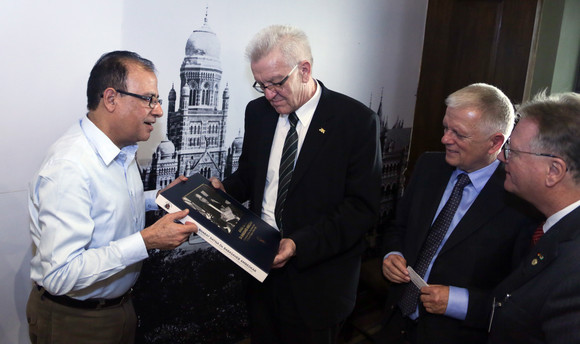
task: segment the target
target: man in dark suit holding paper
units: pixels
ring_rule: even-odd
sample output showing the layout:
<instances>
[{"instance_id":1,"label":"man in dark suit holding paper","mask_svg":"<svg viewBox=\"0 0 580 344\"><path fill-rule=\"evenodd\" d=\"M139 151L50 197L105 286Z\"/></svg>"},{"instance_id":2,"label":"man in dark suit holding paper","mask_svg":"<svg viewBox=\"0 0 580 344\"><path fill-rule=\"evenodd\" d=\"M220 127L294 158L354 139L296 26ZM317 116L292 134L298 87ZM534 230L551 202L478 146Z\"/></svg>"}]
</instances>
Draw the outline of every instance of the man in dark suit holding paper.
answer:
<instances>
[{"instance_id":1,"label":"man in dark suit holding paper","mask_svg":"<svg viewBox=\"0 0 580 344\"><path fill-rule=\"evenodd\" d=\"M385 277L393 283L389 290L387 308L387 322L382 334L384 343L480 343L486 341L485 325L472 317L475 309L486 308L485 300L491 291L510 271L526 245L520 228L533 226L530 220L520 209L522 202L503 190L504 169L496 159L513 126L515 113L509 100L498 88L485 84L472 84L453 93L446 100L447 109L443 121L443 135L441 141L446 147L445 153L427 153L422 155L415 166L415 171L397 209L396 221L385 232L385 256L382 269ZM419 289L412 283L407 266L411 266L430 285Z\"/></svg>"},{"instance_id":2,"label":"man in dark suit holding paper","mask_svg":"<svg viewBox=\"0 0 580 344\"><path fill-rule=\"evenodd\" d=\"M500 158L506 165L505 188L530 202L546 216L546 221L540 229L539 234L543 234L515 270L494 291L495 302L490 329L490 343L580 343L580 171L580 93L566 93L547 97L541 94L518 110L522 116Z\"/></svg>"},{"instance_id":3,"label":"man in dark suit holding paper","mask_svg":"<svg viewBox=\"0 0 580 344\"><path fill-rule=\"evenodd\" d=\"M365 234L377 221L379 208L381 163L378 116L361 103L327 88L319 81L312 78L312 58L307 37L302 31L286 26L271 26L258 33L248 47L248 55L255 80L254 87L265 96L250 102L246 108L244 144L238 170L223 182L226 191L241 201L250 200L250 209L282 232L282 240L270 274L263 284L250 280L248 298L252 343L336 343L341 325L354 307ZM220 182L213 178L214 187L221 187Z\"/></svg>"}]
</instances>

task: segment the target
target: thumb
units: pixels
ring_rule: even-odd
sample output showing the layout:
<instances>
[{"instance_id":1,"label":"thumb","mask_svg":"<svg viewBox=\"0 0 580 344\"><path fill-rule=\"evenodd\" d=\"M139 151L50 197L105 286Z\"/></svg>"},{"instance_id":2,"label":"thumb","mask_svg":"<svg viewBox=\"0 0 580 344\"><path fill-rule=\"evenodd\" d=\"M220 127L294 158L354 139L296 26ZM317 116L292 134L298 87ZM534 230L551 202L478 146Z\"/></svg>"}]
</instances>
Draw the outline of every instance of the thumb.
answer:
<instances>
[{"instance_id":1,"label":"thumb","mask_svg":"<svg viewBox=\"0 0 580 344\"><path fill-rule=\"evenodd\" d=\"M173 220L178 220L183 218L186 217L189 212L189 209L185 209L180 211L179 211L172 214L168 214L169 217Z\"/></svg>"}]
</instances>

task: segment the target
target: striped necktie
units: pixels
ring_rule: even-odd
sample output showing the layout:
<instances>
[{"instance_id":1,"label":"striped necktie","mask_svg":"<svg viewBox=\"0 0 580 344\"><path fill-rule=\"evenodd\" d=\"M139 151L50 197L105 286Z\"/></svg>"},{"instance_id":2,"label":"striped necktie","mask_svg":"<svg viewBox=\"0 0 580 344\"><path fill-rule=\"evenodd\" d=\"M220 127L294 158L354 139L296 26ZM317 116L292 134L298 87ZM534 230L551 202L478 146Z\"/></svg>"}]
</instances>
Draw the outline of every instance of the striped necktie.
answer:
<instances>
[{"instance_id":1,"label":"striped necktie","mask_svg":"<svg viewBox=\"0 0 580 344\"><path fill-rule=\"evenodd\" d=\"M298 118L294 112L291 112L288 117L290 127L285 140L282 153L279 170L279 178L277 198L275 209L275 219L280 232L283 233L282 218L284 207L289 185L292 177L297 150L298 142L298 136L296 130L296 126L298 122Z\"/></svg>"}]
</instances>

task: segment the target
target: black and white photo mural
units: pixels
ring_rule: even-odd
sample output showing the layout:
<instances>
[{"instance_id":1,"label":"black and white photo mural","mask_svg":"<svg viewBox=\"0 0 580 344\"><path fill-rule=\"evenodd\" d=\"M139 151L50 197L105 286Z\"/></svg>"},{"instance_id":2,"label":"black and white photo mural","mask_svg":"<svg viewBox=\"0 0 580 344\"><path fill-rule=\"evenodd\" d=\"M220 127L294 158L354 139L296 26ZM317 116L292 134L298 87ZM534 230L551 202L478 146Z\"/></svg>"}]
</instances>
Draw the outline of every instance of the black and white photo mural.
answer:
<instances>
[{"instance_id":1,"label":"black and white photo mural","mask_svg":"<svg viewBox=\"0 0 580 344\"><path fill-rule=\"evenodd\" d=\"M400 0L380 4L364 1L356 5L346 2L344 9L334 9L335 17L323 12L324 6L318 3L310 6L321 15L316 16L317 26L303 19L289 20L288 15L297 16L300 12L286 4L268 4L286 15L269 16L259 17L261 7L252 1L247 8L232 2L228 4L191 1L179 8L155 2L156 18L172 13L171 23L181 23L177 25L156 26L160 30L142 46L130 47L155 61L159 72L159 90L164 102L164 114L151 140L140 145L138 156L145 190L164 188L178 176L199 173L208 178L214 176L223 179L236 170L243 143L243 116L246 103L259 95L250 87L254 80L244 53L245 45L257 31L270 24L278 23L299 26L309 35L314 55L313 76L322 80L331 88L347 94L366 104L380 116L383 160L383 197L381 207L381 221L385 222L392 216L403 185L402 174L406 166L410 140L415 89L417 84L421 40L412 46L393 37L389 24L405 25L399 20L392 22L398 11L411 11ZM251 277L198 237L172 251L152 251L148 260L144 262L141 277L135 288L135 303L139 318L138 343L238 343L247 337L248 323L244 300L244 280ZM369 244L365 258L376 256L381 233L380 224L366 236ZM127 25L126 39L130 42L141 33L131 31L132 25ZM410 52L403 49L411 49L419 55L407 61L396 61ZM151 42L164 51L144 52L151 48ZM150 215L151 222L163 215L161 211ZM172 49L164 49L170 36ZM408 74L400 75L402 69L409 69ZM138 28L141 18L135 18ZM400 64L395 71L394 62ZM411 80L403 80L411 74Z\"/></svg>"},{"instance_id":2,"label":"black and white photo mural","mask_svg":"<svg viewBox=\"0 0 580 344\"><path fill-rule=\"evenodd\" d=\"M252 88L254 81L245 52L246 45L259 30L273 24L288 24L302 29L309 37L313 55L312 75L331 89L357 99L379 114L382 123L383 173L381 220L391 218L402 186L401 173L406 167L420 67L428 0L273 0L268 2L253 0L178 0L162 2L151 0L55 0L48 2L4 0L0 13L1 45L0 64L4 67L2 93L6 99L0 139L4 168L0 174L0 257L0 276L8 282L0 284L0 343L29 343L25 302L32 287L30 277L31 244L27 201L28 184L51 144L86 113L86 84L91 69L101 54L115 50L135 51L155 64L164 115L155 122L149 141L139 143L138 160L145 189L161 189L179 175L197 173L224 178L236 170L243 144L245 108L248 102L262 95ZM247 339L248 324L243 292L247 274L200 239L196 238L171 251L150 251L134 292L139 321L137 343L239 343ZM380 224L366 236L370 246L363 259L374 257L381 234ZM148 215L151 222L160 213Z\"/></svg>"}]
</instances>

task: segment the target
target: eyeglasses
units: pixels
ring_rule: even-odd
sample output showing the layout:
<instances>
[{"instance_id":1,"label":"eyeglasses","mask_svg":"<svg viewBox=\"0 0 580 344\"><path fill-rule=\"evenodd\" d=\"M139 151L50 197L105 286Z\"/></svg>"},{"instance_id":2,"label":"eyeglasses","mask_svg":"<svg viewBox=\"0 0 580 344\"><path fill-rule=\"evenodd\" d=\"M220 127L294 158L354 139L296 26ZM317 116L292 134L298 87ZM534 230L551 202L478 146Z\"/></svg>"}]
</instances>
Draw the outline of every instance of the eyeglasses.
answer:
<instances>
[{"instance_id":1,"label":"eyeglasses","mask_svg":"<svg viewBox=\"0 0 580 344\"><path fill-rule=\"evenodd\" d=\"M558 158L563 160L566 161L561 157L556 155L545 153L541 153L529 152L511 149L510 146L510 139L508 139L502 148L504 157L506 161L510 159L509 158L512 152L518 153L527 154L544 157Z\"/></svg>"},{"instance_id":2,"label":"eyeglasses","mask_svg":"<svg viewBox=\"0 0 580 344\"><path fill-rule=\"evenodd\" d=\"M132 93L120 90L114 90L117 92L121 94L130 96L138 98L149 102L148 104L151 109L153 109L158 105L156 104L162 105L162 100L160 99L156 96L146 96Z\"/></svg>"},{"instance_id":3,"label":"eyeglasses","mask_svg":"<svg viewBox=\"0 0 580 344\"><path fill-rule=\"evenodd\" d=\"M278 91L284 84L288 79L293 72L295 71L299 64L296 64L293 68L281 81L276 83L272 83L268 85L265 85L257 81L253 84L253 88L257 91L261 93L264 93L266 89L274 90Z\"/></svg>"}]
</instances>

